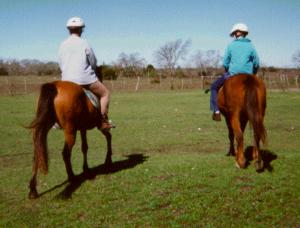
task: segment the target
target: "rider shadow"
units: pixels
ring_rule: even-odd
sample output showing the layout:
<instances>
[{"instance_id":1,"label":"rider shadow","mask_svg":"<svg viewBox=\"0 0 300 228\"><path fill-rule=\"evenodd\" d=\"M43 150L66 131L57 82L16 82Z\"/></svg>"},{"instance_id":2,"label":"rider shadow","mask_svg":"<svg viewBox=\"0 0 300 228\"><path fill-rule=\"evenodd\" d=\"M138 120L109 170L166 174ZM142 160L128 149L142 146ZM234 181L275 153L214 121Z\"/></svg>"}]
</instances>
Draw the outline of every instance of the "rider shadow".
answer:
<instances>
[{"instance_id":1,"label":"rider shadow","mask_svg":"<svg viewBox=\"0 0 300 228\"><path fill-rule=\"evenodd\" d=\"M263 164L263 168L261 172L265 171L266 170L270 172L273 172L274 169L272 165L271 164L272 161L277 159L278 156L274 153L268 150L262 150L264 149L260 150L262 156ZM250 160L251 162L253 159L252 153L253 149L253 146L248 146L245 151L245 155L247 162L246 166L247 168L250 164Z\"/></svg>"},{"instance_id":2,"label":"rider shadow","mask_svg":"<svg viewBox=\"0 0 300 228\"><path fill-rule=\"evenodd\" d=\"M73 180L71 182L67 181L67 180L60 184L55 186L52 188L40 194L39 196L43 195L56 189L62 186L67 183L69 183L68 184L63 191L58 194L55 198L60 199L70 199L72 195L81 185L83 183L87 180L89 180L93 179L97 176L99 175L103 175L115 173L120 171L133 168L138 165L141 164L147 160L148 156L144 156L143 154L132 154L127 156L126 155L127 159L119 161L113 162L113 163L109 165L103 164L92 168L91 167L87 173L83 172L80 174L75 176Z\"/></svg>"}]
</instances>

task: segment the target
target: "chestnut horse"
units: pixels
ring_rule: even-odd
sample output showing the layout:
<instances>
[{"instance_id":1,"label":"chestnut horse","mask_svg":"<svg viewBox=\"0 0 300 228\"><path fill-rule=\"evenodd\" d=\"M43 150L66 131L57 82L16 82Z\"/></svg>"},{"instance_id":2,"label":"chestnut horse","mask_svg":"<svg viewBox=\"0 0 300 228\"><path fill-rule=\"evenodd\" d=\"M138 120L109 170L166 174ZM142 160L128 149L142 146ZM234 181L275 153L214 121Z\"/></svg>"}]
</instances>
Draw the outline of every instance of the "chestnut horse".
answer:
<instances>
[{"instance_id":1,"label":"chestnut horse","mask_svg":"<svg viewBox=\"0 0 300 228\"><path fill-rule=\"evenodd\" d=\"M263 162L260 150L260 142L265 142L266 138L266 130L263 124L266 106L266 89L263 81L254 75L240 74L231 77L225 81L224 86L218 91L218 104L221 112L225 117L229 133L230 146L228 155L236 155L236 165L240 168L246 168L246 162L243 145L244 141L243 135L247 122L249 121L254 133L254 144L252 154L253 159L255 162L255 167L257 171L261 171L263 168ZM237 142L237 148L236 153L234 146L234 136Z\"/></svg>"},{"instance_id":2,"label":"chestnut horse","mask_svg":"<svg viewBox=\"0 0 300 228\"><path fill-rule=\"evenodd\" d=\"M45 174L47 174L48 168L48 160L47 137L49 131L56 122L63 128L65 142L62 153L69 181L73 181L75 177L72 169L71 160L71 154L72 148L75 143L77 129L81 134L82 144L81 148L83 155L83 168L84 174L88 174L87 152L88 148L86 133L89 129L101 126L101 120L99 110L95 108L85 94L81 86L71 82L63 81L54 81L56 82L46 83L41 86L41 89L37 107L36 116L29 127L33 129L34 156L33 163L33 175L30 181L29 188L30 186L29 198L37 198L38 195L36 187L37 183L37 174L39 170ZM109 166L112 162L111 157L112 153L111 144L111 133L107 131L102 131L106 138L107 144L107 152L105 164Z\"/></svg>"}]
</instances>

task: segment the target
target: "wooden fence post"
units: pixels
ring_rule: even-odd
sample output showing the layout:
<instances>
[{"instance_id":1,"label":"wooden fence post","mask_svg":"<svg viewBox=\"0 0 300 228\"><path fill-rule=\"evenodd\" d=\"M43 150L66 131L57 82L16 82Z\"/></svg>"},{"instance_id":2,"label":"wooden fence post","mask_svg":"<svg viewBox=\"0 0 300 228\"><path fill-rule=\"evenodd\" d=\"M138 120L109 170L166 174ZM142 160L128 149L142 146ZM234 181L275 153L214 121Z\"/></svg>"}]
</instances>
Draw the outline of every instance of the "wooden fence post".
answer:
<instances>
[{"instance_id":1,"label":"wooden fence post","mask_svg":"<svg viewBox=\"0 0 300 228\"><path fill-rule=\"evenodd\" d=\"M289 85L289 80L287 75L283 75L285 76L286 85L287 83L287 88L289 88L290 84Z\"/></svg>"},{"instance_id":2,"label":"wooden fence post","mask_svg":"<svg viewBox=\"0 0 300 228\"><path fill-rule=\"evenodd\" d=\"M111 84L111 90L115 89L114 88L114 86L113 79L110 80Z\"/></svg>"},{"instance_id":3,"label":"wooden fence post","mask_svg":"<svg viewBox=\"0 0 300 228\"><path fill-rule=\"evenodd\" d=\"M160 72L159 75L159 88L161 88L162 78Z\"/></svg>"},{"instance_id":4,"label":"wooden fence post","mask_svg":"<svg viewBox=\"0 0 300 228\"><path fill-rule=\"evenodd\" d=\"M12 95L12 92L10 86L8 77L6 77L7 87L9 95Z\"/></svg>"},{"instance_id":5,"label":"wooden fence post","mask_svg":"<svg viewBox=\"0 0 300 228\"><path fill-rule=\"evenodd\" d=\"M136 93L137 92L139 88L140 81L140 77L138 75L137 82L135 88Z\"/></svg>"},{"instance_id":6,"label":"wooden fence post","mask_svg":"<svg viewBox=\"0 0 300 228\"><path fill-rule=\"evenodd\" d=\"M24 87L25 93L26 95L28 91L27 90L27 81L25 75L24 77Z\"/></svg>"},{"instance_id":7,"label":"wooden fence post","mask_svg":"<svg viewBox=\"0 0 300 228\"><path fill-rule=\"evenodd\" d=\"M10 95L12 96L17 94L16 86L11 78L7 77L6 79L7 83L7 86L9 94Z\"/></svg>"}]
</instances>

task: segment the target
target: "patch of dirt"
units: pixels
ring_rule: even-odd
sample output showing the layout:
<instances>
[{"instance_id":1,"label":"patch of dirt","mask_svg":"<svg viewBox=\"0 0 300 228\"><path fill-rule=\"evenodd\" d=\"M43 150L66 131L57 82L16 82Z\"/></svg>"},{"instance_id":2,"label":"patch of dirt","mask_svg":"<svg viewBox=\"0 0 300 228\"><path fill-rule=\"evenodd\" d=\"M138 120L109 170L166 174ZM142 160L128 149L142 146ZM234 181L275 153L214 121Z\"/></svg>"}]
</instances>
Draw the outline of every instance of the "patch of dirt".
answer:
<instances>
[{"instance_id":1,"label":"patch of dirt","mask_svg":"<svg viewBox=\"0 0 300 228\"><path fill-rule=\"evenodd\" d=\"M156 148L149 150L145 150L145 152L151 153L168 154L175 153L173 152L185 154L192 153L190 154L209 153L219 153L220 150L218 148L214 147L207 147L203 148L203 144L201 143L196 143L192 144L170 145L165 145L158 147L160 148ZM224 153L225 155L225 150Z\"/></svg>"},{"instance_id":2,"label":"patch of dirt","mask_svg":"<svg viewBox=\"0 0 300 228\"><path fill-rule=\"evenodd\" d=\"M175 176L176 175L161 175L159 176L155 176L152 178L159 180L163 180L161 181L167 180Z\"/></svg>"},{"instance_id":3,"label":"patch of dirt","mask_svg":"<svg viewBox=\"0 0 300 228\"><path fill-rule=\"evenodd\" d=\"M14 167L18 166L19 162L20 163L23 165L27 165L24 162L28 161L28 164L31 164L32 160L31 159L27 159L28 156L32 155L32 153L22 153L18 154L9 154L1 155L0 158L0 166L3 168Z\"/></svg>"}]
</instances>

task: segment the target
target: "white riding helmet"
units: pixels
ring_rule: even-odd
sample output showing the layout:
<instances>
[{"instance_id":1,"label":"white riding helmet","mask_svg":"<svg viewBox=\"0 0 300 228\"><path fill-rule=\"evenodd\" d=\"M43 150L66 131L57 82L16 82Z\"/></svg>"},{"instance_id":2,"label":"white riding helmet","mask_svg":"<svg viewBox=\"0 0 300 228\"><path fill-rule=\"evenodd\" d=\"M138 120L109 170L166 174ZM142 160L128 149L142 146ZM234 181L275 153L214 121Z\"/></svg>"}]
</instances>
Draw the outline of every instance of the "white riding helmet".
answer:
<instances>
[{"instance_id":1,"label":"white riding helmet","mask_svg":"<svg viewBox=\"0 0 300 228\"><path fill-rule=\"evenodd\" d=\"M85 24L83 20L79 17L71 17L67 22L66 26L67 28L78 27L85 27Z\"/></svg>"},{"instance_id":2,"label":"white riding helmet","mask_svg":"<svg viewBox=\"0 0 300 228\"><path fill-rule=\"evenodd\" d=\"M247 25L242 23L238 23L234 25L231 30L230 35L231 36L233 36L236 31L246 32L244 33L248 34L249 33Z\"/></svg>"}]
</instances>

